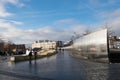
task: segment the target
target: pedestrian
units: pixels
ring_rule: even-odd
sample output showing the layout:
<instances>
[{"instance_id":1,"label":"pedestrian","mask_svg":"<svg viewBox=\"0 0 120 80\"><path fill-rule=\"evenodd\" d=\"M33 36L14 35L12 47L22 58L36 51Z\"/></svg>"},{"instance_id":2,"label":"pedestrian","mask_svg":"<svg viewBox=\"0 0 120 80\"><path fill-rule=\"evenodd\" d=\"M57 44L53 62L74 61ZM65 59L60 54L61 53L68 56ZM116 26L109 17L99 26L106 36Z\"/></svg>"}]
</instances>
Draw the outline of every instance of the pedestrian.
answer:
<instances>
[{"instance_id":1,"label":"pedestrian","mask_svg":"<svg viewBox=\"0 0 120 80\"><path fill-rule=\"evenodd\" d=\"M7 59L7 53L8 52L4 51L5 59Z\"/></svg>"},{"instance_id":2,"label":"pedestrian","mask_svg":"<svg viewBox=\"0 0 120 80\"><path fill-rule=\"evenodd\" d=\"M35 61L37 58L37 51L35 51L34 53Z\"/></svg>"},{"instance_id":3,"label":"pedestrian","mask_svg":"<svg viewBox=\"0 0 120 80\"><path fill-rule=\"evenodd\" d=\"M31 60L32 56L32 51L30 51L29 54L29 60Z\"/></svg>"}]
</instances>

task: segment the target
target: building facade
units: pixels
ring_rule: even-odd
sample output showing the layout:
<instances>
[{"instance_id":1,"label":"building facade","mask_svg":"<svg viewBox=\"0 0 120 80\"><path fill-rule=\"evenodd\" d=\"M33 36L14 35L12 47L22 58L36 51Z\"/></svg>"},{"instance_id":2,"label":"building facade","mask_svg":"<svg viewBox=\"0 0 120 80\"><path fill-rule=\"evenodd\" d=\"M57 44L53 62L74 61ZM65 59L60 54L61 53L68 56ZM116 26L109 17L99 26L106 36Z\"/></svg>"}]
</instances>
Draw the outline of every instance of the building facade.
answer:
<instances>
[{"instance_id":1,"label":"building facade","mask_svg":"<svg viewBox=\"0 0 120 80\"><path fill-rule=\"evenodd\" d=\"M120 39L118 38L116 37L118 36L110 36L109 39L109 48L114 49L120 49Z\"/></svg>"},{"instance_id":2,"label":"building facade","mask_svg":"<svg viewBox=\"0 0 120 80\"><path fill-rule=\"evenodd\" d=\"M32 49L36 48L49 49L56 49L56 41L44 40L40 40L35 42L32 44Z\"/></svg>"},{"instance_id":3,"label":"building facade","mask_svg":"<svg viewBox=\"0 0 120 80\"><path fill-rule=\"evenodd\" d=\"M23 44L11 44L6 47L6 51L11 54L11 53L15 53L15 55L18 51L19 52L25 53L26 51L25 45Z\"/></svg>"},{"instance_id":4,"label":"building facade","mask_svg":"<svg viewBox=\"0 0 120 80\"><path fill-rule=\"evenodd\" d=\"M4 51L4 43L0 42L0 51Z\"/></svg>"}]
</instances>

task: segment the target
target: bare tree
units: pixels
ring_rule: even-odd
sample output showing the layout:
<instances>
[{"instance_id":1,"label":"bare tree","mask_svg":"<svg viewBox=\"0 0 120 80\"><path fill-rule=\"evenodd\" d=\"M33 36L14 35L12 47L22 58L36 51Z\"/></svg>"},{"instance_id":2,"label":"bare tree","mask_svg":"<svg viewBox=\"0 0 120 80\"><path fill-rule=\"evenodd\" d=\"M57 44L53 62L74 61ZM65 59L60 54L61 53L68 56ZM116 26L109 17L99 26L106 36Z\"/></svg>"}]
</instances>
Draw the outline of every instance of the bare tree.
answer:
<instances>
[{"instance_id":1,"label":"bare tree","mask_svg":"<svg viewBox=\"0 0 120 80\"><path fill-rule=\"evenodd\" d=\"M103 28L103 29L107 29L108 31L108 36L114 36L115 34L116 33L112 30L112 26L109 26L108 23L105 23L104 27Z\"/></svg>"},{"instance_id":2,"label":"bare tree","mask_svg":"<svg viewBox=\"0 0 120 80\"><path fill-rule=\"evenodd\" d=\"M70 41L72 42L77 39L86 35L91 33L92 32L88 29L87 29L81 34L79 34L75 32L73 34Z\"/></svg>"},{"instance_id":3,"label":"bare tree","mask_svg":"<svg viewBox=\"0 0 120 80\"><path fill-rule=\"evenodd\" d=\"M86 35L90 34L92 32L88 29L86 29L83 34L83 36Z\"/></svg>"}]
</instances>

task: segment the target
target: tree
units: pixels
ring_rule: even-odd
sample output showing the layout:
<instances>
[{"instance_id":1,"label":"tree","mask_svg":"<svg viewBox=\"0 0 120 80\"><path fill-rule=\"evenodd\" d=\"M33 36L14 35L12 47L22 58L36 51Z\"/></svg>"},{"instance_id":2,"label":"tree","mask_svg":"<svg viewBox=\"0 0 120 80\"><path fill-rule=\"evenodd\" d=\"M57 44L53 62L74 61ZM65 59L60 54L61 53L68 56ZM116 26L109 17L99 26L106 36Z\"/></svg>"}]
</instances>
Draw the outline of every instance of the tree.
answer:
<instances>
[{"instance_id":1,"label":"tree","mask_svg":"<svg viewBox=\"0 0 120 80\"><path fill-rule=\"evenodd\" d=\"M83 34L83 36L86 35L90 34L92 32L88 29L86 29Z\"/></svg>"},{"instance_id":2,"label":"tree","mask_svg":"<svg viewBox=\"0 0 120 80\"><path fill-rule=\"evenodd\" d=\"M105 23L104 27L103 28L103 29L107 29L108 31L108 36L114 36L115 34L116 33L112 30L112 26L109 26L108 23Z\"/></svg>"}]
</instances>

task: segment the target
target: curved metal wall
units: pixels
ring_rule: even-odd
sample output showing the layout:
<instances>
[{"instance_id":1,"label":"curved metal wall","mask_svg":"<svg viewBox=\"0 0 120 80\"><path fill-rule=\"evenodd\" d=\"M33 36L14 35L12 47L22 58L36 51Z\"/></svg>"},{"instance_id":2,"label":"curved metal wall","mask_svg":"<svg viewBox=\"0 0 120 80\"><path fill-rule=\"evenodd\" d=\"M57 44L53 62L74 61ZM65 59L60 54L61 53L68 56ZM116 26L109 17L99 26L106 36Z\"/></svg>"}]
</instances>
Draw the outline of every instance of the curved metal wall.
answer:
<instances>
[{"instance_id":1,"label":"curved metal wall","mask_svg":"<svg viewBox=\"0 0 120 80\"><path fill-rule=\"evenodd\" d=\"M72 49L73 53L74 54L79 54L86 57L87 58L93 59L100 58L108 58L108 51L107 36L107 29L103 29L105 30L101 30L87 35L83 37L81 37L78 39L74 41L73 46L73 51Z\"/></svg>"}]
</instances>

